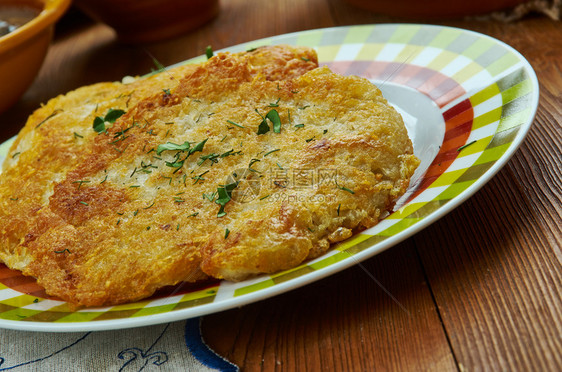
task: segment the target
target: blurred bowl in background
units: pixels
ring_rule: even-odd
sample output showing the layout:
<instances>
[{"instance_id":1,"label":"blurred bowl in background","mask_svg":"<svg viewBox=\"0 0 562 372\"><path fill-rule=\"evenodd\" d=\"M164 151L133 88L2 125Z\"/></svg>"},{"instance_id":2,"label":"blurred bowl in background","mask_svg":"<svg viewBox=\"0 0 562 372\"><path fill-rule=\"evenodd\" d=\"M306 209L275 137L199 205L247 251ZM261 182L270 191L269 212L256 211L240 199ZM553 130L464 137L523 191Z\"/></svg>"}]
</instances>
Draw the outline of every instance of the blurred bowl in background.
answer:
<instances>
[{"instance_id":1,"label":"blurred bowl in background","mask_svg":"<svg viewBox=\"0 0 562 372\"><path fill-rule=\"evenodd\" d=\"M70 0L0 0L0 21L2 21L2 33L0 37L0 113L14 105L31 84L36 76L45 58L53 34L54 24L63 14L70 4ZM21 20L27 17L27 23ZM18 25L15 29L9 25Z\"/></svg>"},{"instance_id":2,"label":"blurred bowl in background","mask_svg":"<svg viewBox=\"0 0 562 372\"><path fill-rule=\"evenodd\" d=\"M82 11L94 19L102 22L113 28L122 42L135 44L140 43L154 42L180 35L199 27L214 18L219 13L219 0L75 0L74 4Z\"/></svg>"},{"instance_id":3,"label":"blurred bowl in background","mask_svg":"<svg viewBox=\"0 0 562 372\"><path fill-rule=\"evenodd\" d=\"M357 7L385 15L415 19L459 18L460 17L481 15L514 7L529 0L465 0L461 1L453 0L395 0L391 1L387 0L345 0L349 3Z\"/></svg>"}]
</instances>

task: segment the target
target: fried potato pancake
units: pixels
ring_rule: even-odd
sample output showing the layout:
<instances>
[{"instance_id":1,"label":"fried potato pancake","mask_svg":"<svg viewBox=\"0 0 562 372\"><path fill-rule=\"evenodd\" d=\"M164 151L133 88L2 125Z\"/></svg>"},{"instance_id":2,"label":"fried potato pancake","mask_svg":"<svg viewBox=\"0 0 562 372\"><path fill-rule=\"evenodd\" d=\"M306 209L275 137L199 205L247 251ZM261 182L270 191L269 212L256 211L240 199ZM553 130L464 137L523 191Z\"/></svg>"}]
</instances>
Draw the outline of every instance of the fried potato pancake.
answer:
<instances>
[{"instance_id":1,"label":"fried potato pancake","mask_svg":"<svg viewBox=\"0 0 562 372\"><path fill-rule=\"evenodd\" d=\"M78 306L110 305L144 299L161 287L211 278L236 280L290 268L327 251L331 244L348 238L354 231L374 226L404 192L418 163L401 117L367 79L335 75L327 67L317 68L317 57L311 49L276 46L239 54L221 53L202 64L184 66L127 84L105 83L79 89L52 100L32 115L8 154L0 182L0 259L9 266L37 279L47 292Z\"/></svg>"}]
</instances>

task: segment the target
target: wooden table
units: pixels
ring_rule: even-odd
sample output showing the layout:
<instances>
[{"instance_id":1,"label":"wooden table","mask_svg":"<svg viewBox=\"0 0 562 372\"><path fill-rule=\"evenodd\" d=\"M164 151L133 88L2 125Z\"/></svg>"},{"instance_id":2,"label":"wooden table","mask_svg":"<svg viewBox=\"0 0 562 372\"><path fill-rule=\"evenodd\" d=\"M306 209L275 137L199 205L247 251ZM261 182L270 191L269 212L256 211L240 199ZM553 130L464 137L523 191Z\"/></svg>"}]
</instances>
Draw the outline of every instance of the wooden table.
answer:
<instances>
[{"instance_id":1,"label":"wooden table","mask_svg":"<svg viewBox=\"0 0 562 372\"><path fill-rule=\"evenodd\" d=\"M435 23L469 29L500 39L518 49L536 70L541 86L540 104L535 121L523 145L503 169L484 187L466 202L445 217L411 238L362 264L306 287L258 303L204 317L203 333L209 345L219 353L245 370L358 370L513 371L562 370L562 170L562 24L540 16L532 16L510 24L487 20L431 21ZM165 66L202 54L207 44L217 49L260 38L309 29L343 25L408 21L373 14L350 6L339 0L285 0L271 1L223 0L220 17L196 31L178 38L146 45L120 46L111 28L91 21L74 9L59 23L54 43L38 78L19 103L0 117L2 142L18 132L29 113L49 98L82 85L101 81L118 80L125 75L145 74L153 67L151 54Z\"/></svg>"}]
</instances>

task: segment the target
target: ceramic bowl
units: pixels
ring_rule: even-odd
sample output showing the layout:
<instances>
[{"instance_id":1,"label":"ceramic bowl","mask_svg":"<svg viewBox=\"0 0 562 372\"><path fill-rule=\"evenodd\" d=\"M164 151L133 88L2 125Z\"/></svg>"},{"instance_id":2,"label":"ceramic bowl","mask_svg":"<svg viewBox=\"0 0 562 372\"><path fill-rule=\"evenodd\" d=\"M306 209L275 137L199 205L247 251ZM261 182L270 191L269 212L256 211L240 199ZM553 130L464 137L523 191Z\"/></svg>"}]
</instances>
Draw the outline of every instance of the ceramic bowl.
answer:
<instances>
[{"instance_id":1,"label":"ceramic bowl","mask_svg":"<svg viewBox=\"0 0 562 372\"><path fill-rule=\"evenodd\" d=\"M55 22L61 17L70 4L71 0L0 0L0 11L12 8L24 7L34 11L35 15L31 20L0 38L0 113L12 106L23 94L31 84L36 76L45 58L52 36Z\"/></svg>"},{"instance_id":2,"label":"ceramic bowl","mask_svg":"<svg viewBox=\"0 0 562 372\"><path fill-rule=\"evenodd\" d=\"M75 0L74 4L85 13L91 17L108 25L114 29L122 42L135 44L159 41L188 32L206 23L218 14L219 8L219 0L92 0Z\"/></svg>"}]
</instances>

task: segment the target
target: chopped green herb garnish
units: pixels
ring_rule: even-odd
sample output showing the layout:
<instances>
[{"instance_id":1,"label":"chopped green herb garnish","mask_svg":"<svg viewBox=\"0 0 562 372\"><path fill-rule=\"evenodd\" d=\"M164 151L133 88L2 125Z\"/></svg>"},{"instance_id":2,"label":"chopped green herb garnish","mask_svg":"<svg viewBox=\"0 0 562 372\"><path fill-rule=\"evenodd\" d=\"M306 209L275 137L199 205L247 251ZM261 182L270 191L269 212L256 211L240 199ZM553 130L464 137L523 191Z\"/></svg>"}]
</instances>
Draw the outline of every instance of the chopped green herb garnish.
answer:
<instances>
[{"instance_id":1,"label":"chopped green herb garnish","mask_svg":"<svg viewBox=\"0 0 562 372\"><path fill-rule=\"evenodd\" d=\"M165 67L155 58L151 56L153 63L156 67L157 68L156 72L161 72L165 70Z\"/></svg>"},{"instance_id":2,"label":"chopped green herb garnish","mask_svg":"<svg viewBox=\"0 0 562 372\"><path fill-rule=\"evenodd\" d=\"M309 62L311 60L309 59L304 57L300 57L301 59L302 60L306 62Z\"/></svg>"},{"instance_id":3,"label":"chopped green herb garnish","mask_svg":"<svg viewBox=\"0 0 562 372\"><path fill-rule=\"evenodd\" d=\"M93 126L94 131L98 133L102 133L106 130L105 125L106 122L111 123L115 123L116 120L126 113L125 111L118 109L109 109L104 117L98 116L94 119Z\"/></svg>"},{"instance_id":4,"label":"chopped green herb garnish","mask_svg":"<svg viewBox=\"0 0 562 372\"><path fill-rule=\"evenodd\" d=\"M167 144L162 144L158 146L156 152L159 156L162 152L167 151L175 151L173 150L181 151L185 151L189 150L191 145L188 141L187 141L182 144L176 144L169 142L165 143Z\"/></svg>"},{"instance_id":5,"label":"chopped green herb garnish","mask_svg":"<svg viewBox=\"0 0 562 372\"><path fill-rule=\"evenodd\" d=\"M303 110L309 107L310 107L310 105L306 105L302 107L299 107L300 110Z\"/></svg>"},{"instance_id":6,"label":"chopped green herb garnish","mask_svg":"<svg viewBox=\"0 0 562 372\"><path fill-rule=\"evenodd\" d=\"M224 209L227 203L231 200L231 196L232 192L238 185L239 181L234 182L218 188L217 189L218 198L214 201L221 206L217 215L217 217L222 217L226 215Z\"/></svg>"},{"instance_id":7,"label":"chopped green herb garnish","mask_svg":"<svg viewBox=\"0 0 562 372\"><path fill-rule=\"evenodd\" d=\"M200 213L199 212L195 212L190 215L186 216L187 218L191 217L195 217L196 216Z\"/></svg>"},{"instance_id":8,"label":"chopped green herb garnish","mask_svg":"<svg viewBox=\"0 0 562 372\"><path fill-rule=\"evenodd\" d=\"M118 109L110 109L107 113L104 118L104 121L111 123L115 123L115 121L123 115L125 114L125 111Z\"/></svg>"},{"instance_id":9,"label":"chopped green herb garnish","mask_svg":"<svg viewBox=\"0 0 562 372\"><path fill-rule=\"evenodd\" d=\"M356 193L352 190L346 187L340 186L337 182L336 180L336 186L341 190L346 191L352 194L354 194Z\"/></svg>"},{"instance_id":10,"label":"chopped green herb garnish","mask_svg":"<svg viewBox=\"0 0 562 372\"><path fill-rule=\"evenodd\" d=\"M196 145L191 149L189 151L189 155L190 155L196 152L200 152L202 151L204 146L208 139L205 139Z\"/></svg>"},{"instance_id":11,"label":"chopped green herb garnish","mask_svg":"<svg viewBox=\"0 0 562 372\"><path fill-rule=\"evenodd\" d=\"M207 46L205 52L207 59L209 59L214 56L214 53L212 48L209 44L209 46Z\"/></svg>"},{"instance_id":12,"label":"chopped green herb garnish","mask_svg":"<svg viewBox=\"0 0 562 372\"><path fill-rule=\"evenodd\" d=\"M337 208L337 215L339 216L340 215L340 211L341 203L340 203Z\"/></svg>"},{"instance_id":13,"label":"chopped green herb garnish","mask_svg":"<svg viewBox=\"0 0 562 372\"><path fill-rule=\"evenodd\" d=\"M207 194L205 193L203 193L203 198L205 198L209 200L211 202L213 202L215 197L216 197L217 193L216 190L215 192Z\"/></svg>"},{"instance_id":14,"label":"chopped green herb garnish","mask_svg":"<svg viewBox=\"0 0 562 372\"><path fill-rule=\"evenodd\" d=\"M307 143L311 142L312 141L316 138L315 137L314 135L313 137L305 140Z\"/></svg>"},{"instance_id":15,"label":"chopped green herb garnish","mask_svg":"<svg viewBox=\"0 0 562 372\"><path fill-rule=\"evenodd\" d=\"M21 152L17 152L12 155L12 159L21 154Z\"/></svg>"},{"instance_id":16,"label":"chopped green herb garnish","mask_svg":"<svg viewBox=\"0 0 562 372\"><path fill-rule=\"evenodd\" d=\"M272 195L267 195L265 196L260 198L259 200L263 200L271 196Z\"/></svg>"},{"instance_id":17,"label":"chopped green herb garnish","mask_svg":"<svg viewBox=\"0 0 562 372\"><path fill-rule=\"evenodd\" d=\"M80 201L80 203L86 206L90 205L87 203L88 202Z\"/></svg>"},{"instance_id":18,"label":"chopped green herb garnish","mask_svg":"<svg viewBox=\"0 0 562 372\"><path fill-rule=\"evenodd\" d=\"M269 125L267 123L267 119L268 119L272 122L273 126L273 131L276 133L280 133L281 129L281 123L280 118L278 113L274 108L267 113L265 117L262 116L262 121L259 126L257 134L263 134L267 133L270 129ZM257 111L259 115L259 113L256 108L256 113Z\"/></svg>"},{"instance_id":19,"label":"chopped green herb garnish","mask_svg":"<svg viewBox=\"0 0 562 372\"><path fill-rule=\"evenodd\" d=\"M94 131L98 133L101 133L105 131L105 123L103 119L103 118L98 116L94 119L93 126Z\"/></svg>"},{"instance_id":20,"label":"chopped green herb garnish","mask_svg":"<svg viewBox=\"0 0 562 372\"><path fill-rule=\"evenodd\" d=\"M266 118L273 122L273 131L276 133L280 133L281 129L281 123L279 115L277 111L273 109L274 110L271 110L267 113Z\"/></svg>"},{"instance_id":21,"label":"chopped green herb garnish","mask_svg":"<svg viewBox=\"0 0 562 372\"><path fill-rule=\"evenodd\" d=\"M270 102L269 107L279 107L279 104L278 104L281 98L278 98L276 102L275 103L271 103ZM279 87L278 88L279 90Z\"/></svg>"},{"instance_id":22,"label":"chopped green herb garnish","mask_svg":"<svg viewBox=\"0 0 562 372\"><path fill-rule=\"evenodd\" d=\"M304 127L304 124L297 124L293 127L297 128L297 130Z\"/></svg>"},{"instance_id":23,"label":"chopped green herb garnish","mask_svg":"<svg viewBox=\"0 0 562 372\"><path fill-rule=\"evenodd\" d=\"M227 239L230 233L230 231L227 227L225 230L225 239Z\"/></svg>"},{"instance_id":24,"label":"chopped green herb garnish","mask_svg":"<svg viewBox=\"0 0 562 372\"><path fill-rule=\"evenodd\" d=\"M55 116L59 113L63 111L62 109L55 109L54 111L39 123L36 125L35 129L39 128L40 126L50 119Z\"/></svg>"},{"instance_id":25,"label":"chopped green herb garnish","mask_svg":"<svg viewBox=\"0 0 562 372\"><path fill-rule=\"evenodd\" d=\"M265 157L270 154L281 150L279 149L275 149L273 150L272 150L264 154L263 157Z\"/></svg>"},{"instance_id":26,"label":"chopped green herb garnish","mask_svg":"<svg viewBox=\"0 0 562 372\"><path fill-rule=\"evenodd\" d=\"M462 146L457 149L458 153L459 152L469 146L477 142L477 140L473 140L473 141Z\"/></svg>"},{"instance_id":27,"label":"chopped green herb garnish","mask_svg":"<svg viewBox=\"0 0 562 372\"><path fill-rule=\"evenodd\" d=\"M85 183L89 183L92 181L86 180L81 180L77 181L73 181L73 183L75 183L79 184L78 188L79 190L81 186L83 186L81 185Z\"/></svg>"},{"instance_id":28,"label":"chopped green herb garnish","mask_svg":"<svg viewBox=\"0 0 562 372\"><path fill-rule=\"evenodd\" d=\"M74 137L75 138L83 138L83 136L75 132L73 133Z\"/></svg>"},{"instance_id":29,"label":"chopped green herb garnish","mask_svg":"<svg viewBox=\"0 0 562 372\"><path fill-rule=\"evenodd\" d=\"M190 177L195 180L193 184L197 184L199 181L203 181L205 180L202 176L209 172L209 170L208 170L203 173L197 176Z\"/></svg>"},{"instance_id":30,"label":"chopped green herb garnish","mask_svg":"<svg viewBox=\"0 0 562 372\"><path fill-rule=\"evenodd\" d=\"M70 254L72 252L67 248L66 248L62 250L55 250L54 253L60 254L65 253L65 252Z\"/></svg>"},{"instance_id":31,"label":"chopped green herb garnish","mask_svg":"<svg viewBox=\"0 0 562 372\"><path fill-rule=\"evenodd\" d=\"M243 128L245 127L235 122L230 120L226 120L228 123L236 126L242 128Z\"/></svg>"},{"instance_id":32,"label":"chopped green herb garnish","mask_svg":"<svg viewBox=\"0 0 562 372\"><path fill-rule=\"evenodd\" d=\"M251 158L251 160L248 167L250 168L254 163L259 162L261 161L258 159L253 158L252 160Z\"/></svg>"}]
</instances>

